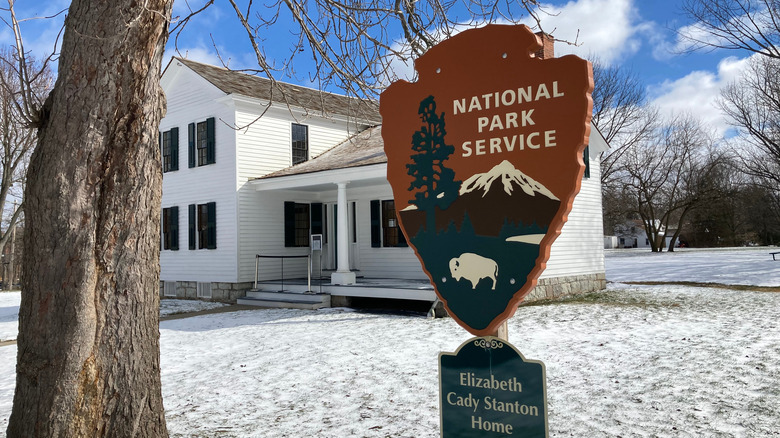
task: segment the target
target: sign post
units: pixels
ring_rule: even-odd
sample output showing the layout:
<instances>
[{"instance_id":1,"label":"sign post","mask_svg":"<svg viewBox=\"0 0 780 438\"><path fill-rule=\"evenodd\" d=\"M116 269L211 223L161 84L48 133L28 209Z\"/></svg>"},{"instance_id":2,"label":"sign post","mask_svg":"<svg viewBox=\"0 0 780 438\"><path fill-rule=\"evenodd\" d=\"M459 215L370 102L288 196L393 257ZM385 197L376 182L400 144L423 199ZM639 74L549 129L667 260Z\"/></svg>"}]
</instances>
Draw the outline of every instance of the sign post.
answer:
<instances>
[{"instance_id":1,"label":"sign post","mask_svg":"<svg viewBox=\"0 0 780 438\"><path fill-rule=\"evenodd\" d=\"M417 82L395 81L381 96L382 131L388 163L387 178L391 185L401 228L452 319L478 338L460 347L457 353L440 355L442 423L442 437L522 436L544 437L547 433L544 368L541 362L527 361L507 341L506 321L514 314L519 304L536 285L578 193L585 168L583 156L590 132L593 82L591 63L572 55L544 60L534 56L542 47L541 40L525 25L491 25L462 32L432 48L416 61ZM490 388L470 384L472 376L490 384Z\"/></svg>"}]
</instances>

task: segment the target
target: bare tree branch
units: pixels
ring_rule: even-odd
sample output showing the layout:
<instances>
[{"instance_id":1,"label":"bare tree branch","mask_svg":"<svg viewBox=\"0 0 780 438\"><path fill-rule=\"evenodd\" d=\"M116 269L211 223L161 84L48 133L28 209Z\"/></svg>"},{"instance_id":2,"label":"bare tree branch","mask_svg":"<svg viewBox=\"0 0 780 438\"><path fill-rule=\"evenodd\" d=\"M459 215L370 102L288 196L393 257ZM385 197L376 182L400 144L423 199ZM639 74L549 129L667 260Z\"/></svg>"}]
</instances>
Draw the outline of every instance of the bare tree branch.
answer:
<instances>
[{"instance_id":1,"label":"bare tree branch","mask_svg":"<svg viewBox=\"0 0 780 438\"><path fill-rule=\"evenodd\" d=\"M677 34L691 44L690 50L711 49L741 49L773 58L780 58L780 7L777 0L685 0L681 10L696 23L683 29Z\"/></svg>"}]
</instances>

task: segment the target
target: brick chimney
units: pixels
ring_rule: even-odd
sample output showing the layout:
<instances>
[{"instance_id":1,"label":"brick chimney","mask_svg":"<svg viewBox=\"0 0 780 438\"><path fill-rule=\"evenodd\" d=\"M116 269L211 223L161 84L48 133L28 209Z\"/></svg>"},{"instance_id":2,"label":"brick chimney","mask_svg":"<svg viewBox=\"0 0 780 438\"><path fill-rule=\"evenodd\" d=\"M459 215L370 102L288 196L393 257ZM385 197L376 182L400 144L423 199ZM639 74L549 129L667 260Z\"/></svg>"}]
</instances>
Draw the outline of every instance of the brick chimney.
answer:
<instances>
[{"instance_id":1,"label":"brick chimney","mask_svg":"<svg viewBox=\"0 0 780 438\"><path fill-rule=\"evenodd\" d=\"M542 59L551 59L555 57L554 52L554 40L552 36L541 31L534 34L541 39L543 45L542 49L535 52L535 57Z\"/></svg>"}]
</instances>

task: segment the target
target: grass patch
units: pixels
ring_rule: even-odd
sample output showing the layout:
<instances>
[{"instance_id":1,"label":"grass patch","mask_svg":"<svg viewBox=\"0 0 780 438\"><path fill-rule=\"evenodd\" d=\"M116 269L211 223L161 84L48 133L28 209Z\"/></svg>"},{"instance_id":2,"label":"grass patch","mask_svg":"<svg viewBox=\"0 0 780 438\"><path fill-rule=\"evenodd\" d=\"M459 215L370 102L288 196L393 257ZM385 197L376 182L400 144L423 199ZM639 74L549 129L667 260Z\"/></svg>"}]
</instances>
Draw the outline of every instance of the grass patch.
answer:
<instances>
[{"instance_id":1,"label":"grass patch","mask_svg":"<svg viewBox=\"0 0 780 438\"><path fill-rule=\"evenodd\" d=\"M540 300L521 304L521 306L542 306L563 304L598 305L603 305L621 307L658 308L668 308L679 307L680 303L662 303L645 300L639 297L629 296L619 291L605 291L607 290L574 295L553 299Z\"/></svg>"}]
</instances>

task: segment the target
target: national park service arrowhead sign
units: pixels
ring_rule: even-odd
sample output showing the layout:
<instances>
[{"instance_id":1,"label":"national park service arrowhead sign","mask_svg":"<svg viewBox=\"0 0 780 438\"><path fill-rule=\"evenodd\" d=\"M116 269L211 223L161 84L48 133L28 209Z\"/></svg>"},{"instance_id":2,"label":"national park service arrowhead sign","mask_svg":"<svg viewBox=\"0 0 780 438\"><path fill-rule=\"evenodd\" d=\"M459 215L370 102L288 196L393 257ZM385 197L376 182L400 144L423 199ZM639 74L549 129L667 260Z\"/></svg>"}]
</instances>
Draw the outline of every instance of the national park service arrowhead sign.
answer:
<instances>
[{"instance_id":1,"label":"national park service arrowhead sign","mask_svg":"<svg viewBox=\"0 0 780 438\"><path fill-rule=\"evenodd\" d=\"M532 55L542 47L539 38L525 25L489 25L482 28L467 30L437 45L416 61L418 82L394 82L381 96L382 133L388 162L387 171L402 229L450 315L467 330L478 336L493 335L535 285L549 257L550 248L566 220L584 173L583 152L589 138L593 83L590 63L573 55L543 60Z\"/></svg>"}]
</instances>

